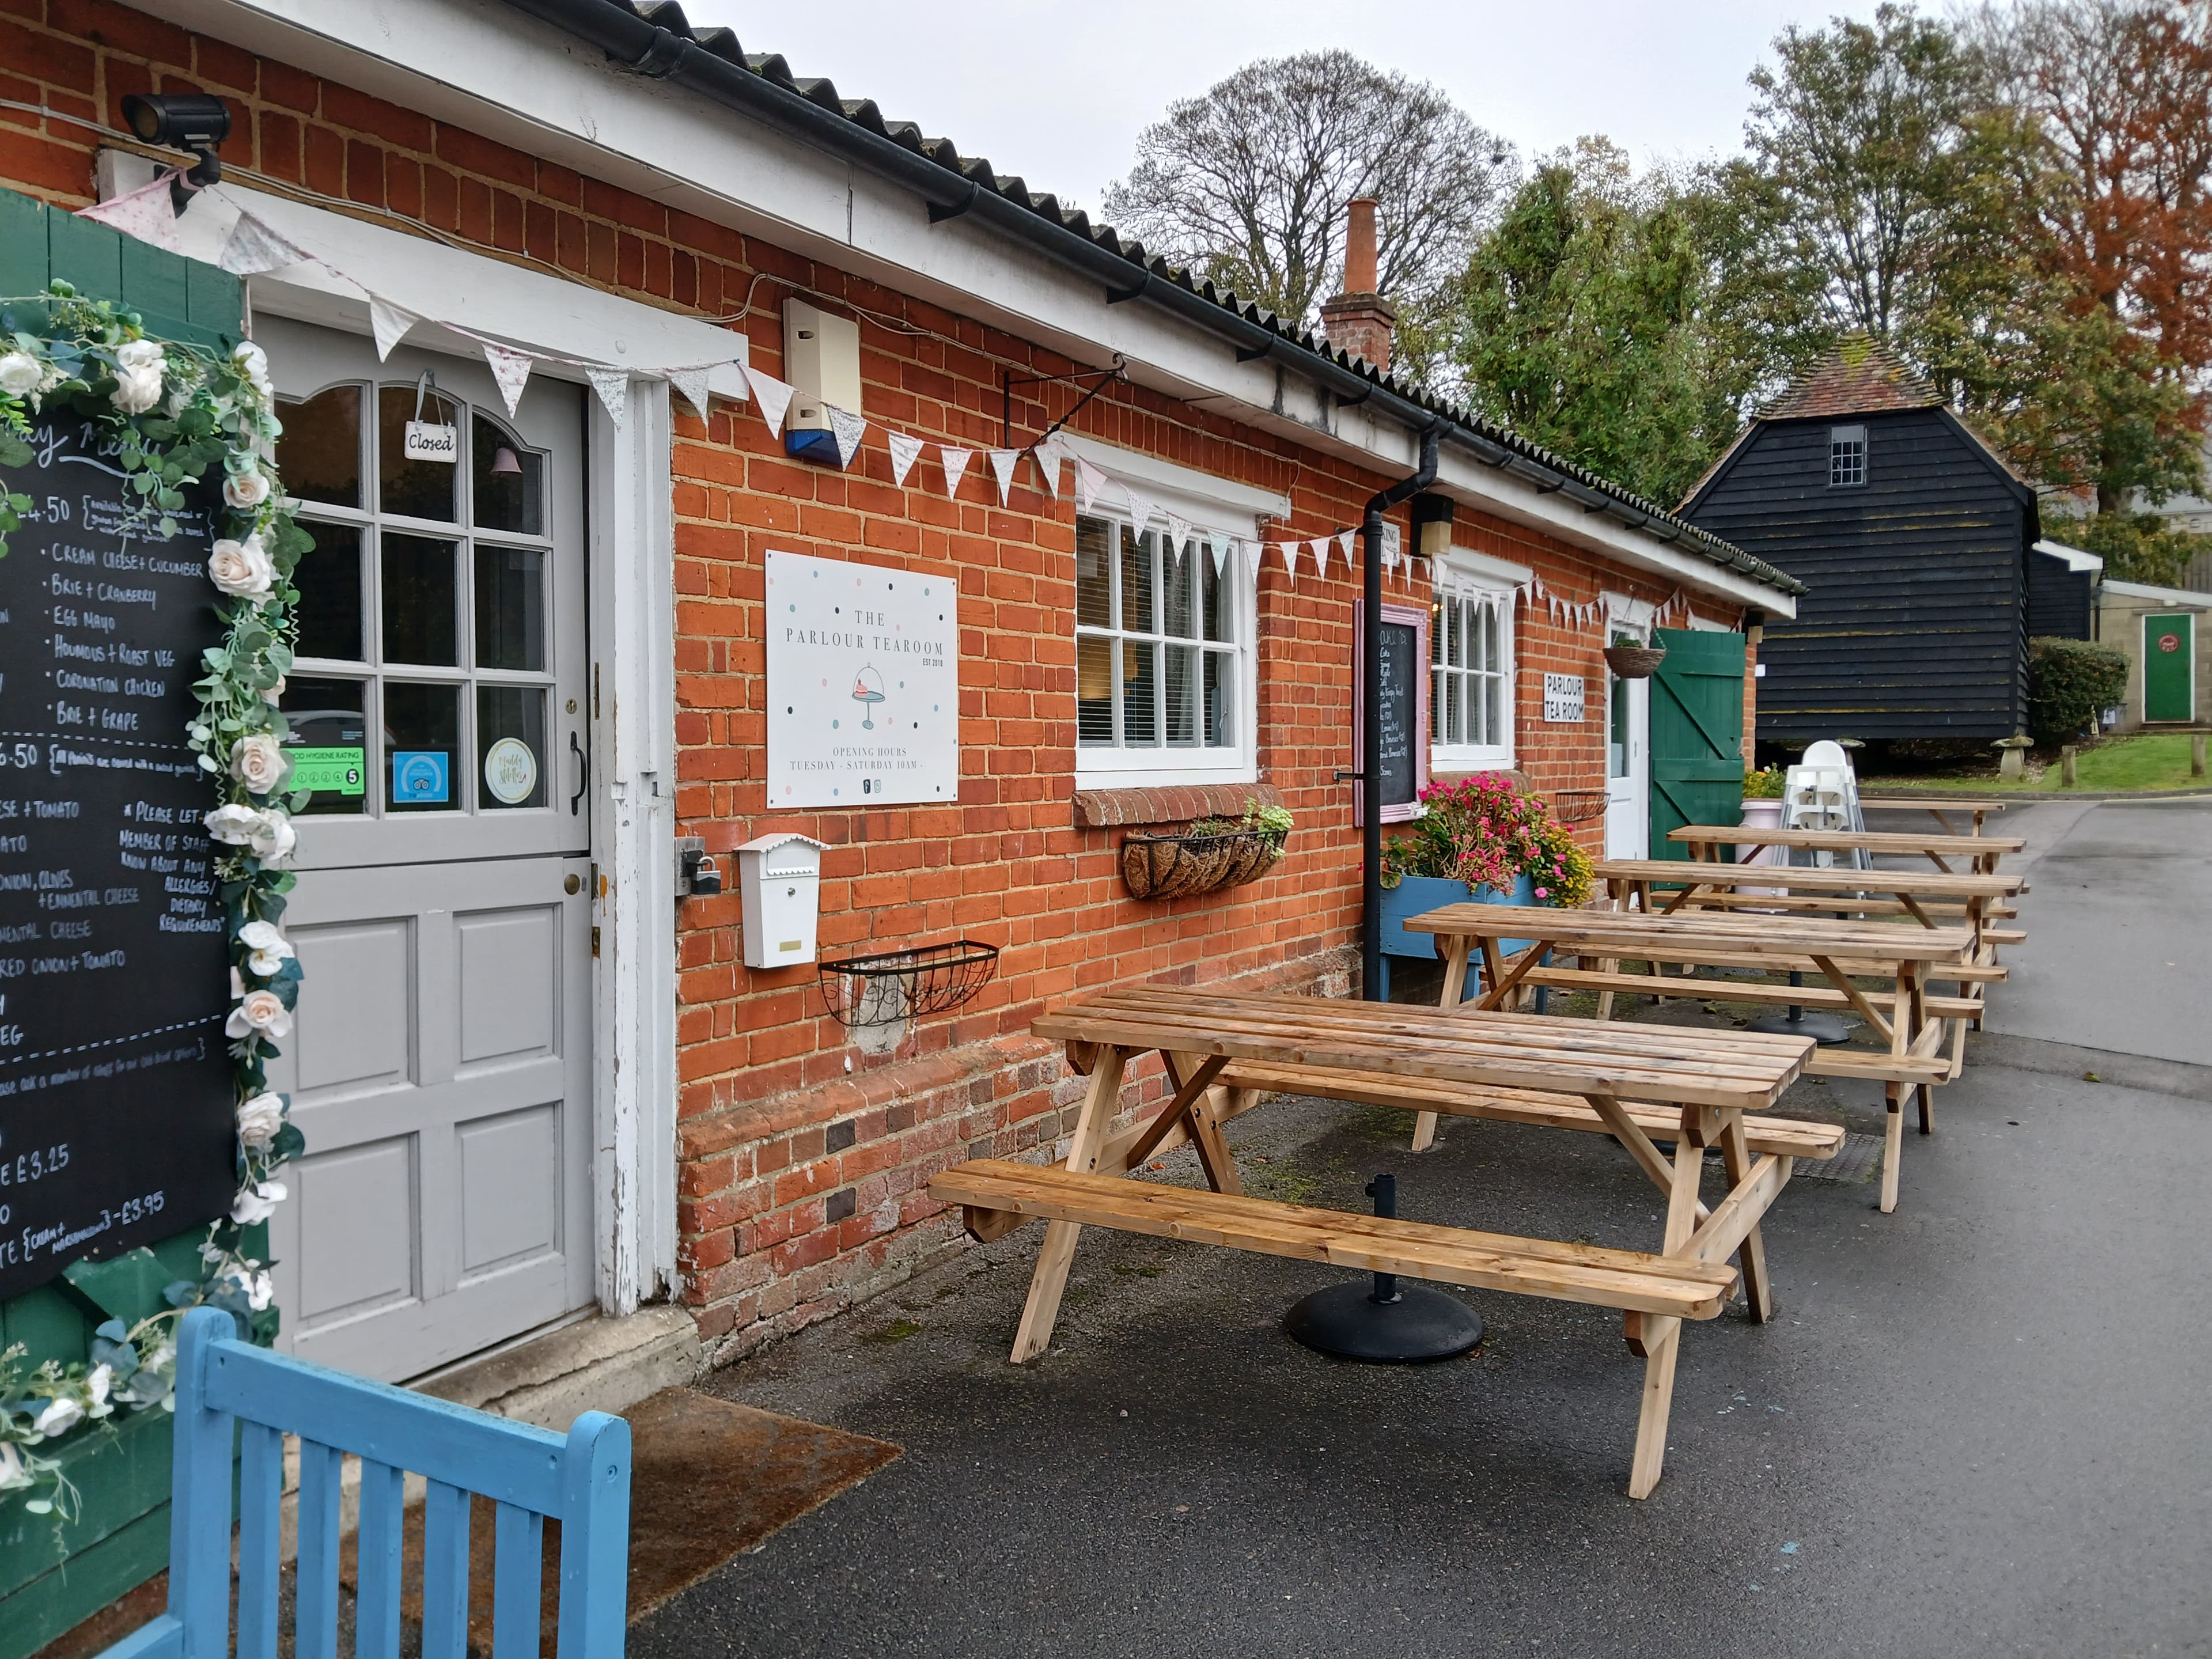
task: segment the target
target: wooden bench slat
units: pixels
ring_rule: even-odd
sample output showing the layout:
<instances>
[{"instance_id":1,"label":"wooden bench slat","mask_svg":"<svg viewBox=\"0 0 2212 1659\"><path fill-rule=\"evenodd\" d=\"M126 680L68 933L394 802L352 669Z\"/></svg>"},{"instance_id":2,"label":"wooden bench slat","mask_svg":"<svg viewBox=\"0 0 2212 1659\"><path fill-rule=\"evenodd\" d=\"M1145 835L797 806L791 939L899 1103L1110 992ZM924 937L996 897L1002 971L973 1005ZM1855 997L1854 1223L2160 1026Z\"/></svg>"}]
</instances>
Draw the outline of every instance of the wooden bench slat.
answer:
<instances>
[{"instance_id":1,"label":"wooden bench slat","mask_svg":"<svg viewBox=\"0 0 2212 1659\"><path fill-rule=\"evenodd\" d=\"M1656 886L1764 884L1795 887L1804 892L1910 891L1916 896L1995 897L2023 890L2024 878L2009 873L1932 870L1867 870L1800 866L1751 865L1657 860L1605 860L1594 866L1596 878L1643 883Z\"/></svg>"},{"instance_id":2,"label":"wooden bench slat","mask_svg":"<svg viewBox=\"0 0 2212 1659\"><path fill-rule=\"evenodd\" d=\"M1887 922L1851 922L1818 918L1795 919L1780 927L1770 918L1686 910L1665 916L1638 911L1549 909L1465 903L1449 905L1405 920L1407 932L1534 939L1583 948L1602 947L1606 955L1634 956L1644 944L1682 951L1725 950L1758 956L1858 955L1895 960L1935 960L1961 954L1973 947L1972 930L1964 927L1930 928Z\"/></svg>"},{"instance_id":3,"label":"wooden bench slat","mask_svg":"<svg viewBox=\"0 0 2212 1659\"><path fill-rule=\"evenodd\" d=\"M1735 1285L1737 1272L1727 1265L1355 1214L999 1160L978 1160L955 1167L932 1179L930 1193L941 1201L1333 1265L1697 1321L1715 1317Z\"/></svg>"},{"instance_id":4,"label":"wooden bench slat","mask_svg":"<svg viewBox=\"0 0 2212 1659\"><path fill-rule=\"evenodd\" d=\"M1874 854L1909 854L1929 851L1966 856L1984 854L2011 854L2023 851L2026 841L2019 837L1890 831L1840 830L1696 825L1680 827L1669 832L1668 841L1686 845L1784 846L1806 850L1849 851L1862 848Z\"/></svg>"},{"instance_id":5,"label":"wooden bench slat","mask_svg":"<svg viewBox=\"0 0 2212 1659\"><path fill-rule=\"evenodd\" d=\"M1948 1080L1952 1073L1948 1059L1936 1057L1896 1056L1887 1052L1833 1047L1820 1049L1807 1066L1807 1073L1813 1076L1846 1077L1875 1081L1907 1083L1942 1083Z\"/></svg>"},{"instance_id":6,"label":"wooden bench slat","mask_svg":"<svg viewBox=\"0 0 2212 1659\"><path fill-rule=\"evenodd\" d=\"M1522 982L1557 989L1610 991L1659 996L1831 1008L1849 1007L1849 998L1832 987L1811 985L1799 987L1734 980L1711 980L1688 975L1653 975L1554 968L1531 969ZM1923 999L1930 1018L1975 1018L1983 1012L1982 1004L1971 999L1931 995Z\"/></svg>"},{"instance_id":7,"label":"wooden bench slat","mask_svg":"<svg viewBox=\"0 0 2212 1659\"><path fill-rule=\"evenodd\" d=\"M1587 1102L1572 1096L1535 1091L1470 1088L1465 1085L1397 1079L1363 1079L1358 1075L1295 1066L1233 1062L1219 1078L1227 1085L1378 1105L1601 1133L1610 1133L1601 1117ZM1832 1158L1844 1145L1844 1131L1838 1126L1747 1114L1741 1120L1752 1152L1815 1159ZM1669 1140L1680 1132L1680 1113L1676 1109L1624 1100L1624 1108L1647 1135Z\"/></svg>"}]
</instances>

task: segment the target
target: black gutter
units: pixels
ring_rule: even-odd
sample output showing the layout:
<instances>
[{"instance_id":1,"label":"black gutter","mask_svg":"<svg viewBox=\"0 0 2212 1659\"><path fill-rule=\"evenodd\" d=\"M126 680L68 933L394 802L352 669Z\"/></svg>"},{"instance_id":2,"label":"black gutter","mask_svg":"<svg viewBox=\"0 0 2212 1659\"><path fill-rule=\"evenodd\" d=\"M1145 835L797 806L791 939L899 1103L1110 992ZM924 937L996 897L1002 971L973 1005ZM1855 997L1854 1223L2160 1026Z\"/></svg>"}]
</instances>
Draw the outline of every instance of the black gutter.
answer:
<instances>
[{"instance_id":1,"label":"black gutter","mask_svg":"<svg viewBox=\"0 0 2212 1659\"><path fill-rule=\"evenodd\" d=\"M1363 550L1361 641L1362 711L1359 773L1363 848L1362 998L1380 1000L1382 908L1381 762L1382 722L1381 650L1382 639L1381 562L1386 512L1433 483L1438 468L1440 419L1420 432L1419 470L1369 499L1362 524ZM1427 672L1424 663L1415 672Z\"/></svg>"},{"instance_id":2,"label":"black gutter","mask_svg":"<svg viewBox=\"0 0 2212 1659\"><path fill-rule=\"evenodd\" d=\"M1101 285L1113 303L1142 297L1230 341L1251 360L1285 355L1299 372L1340 395L1367 400L1413 432L1432 429L1480 459L1633 529L1651 530L1653 515L1533 458L1519 453L1451 416L1396 392L1373 374L1346 367L1174 282L1158 280L1142 264L933 159L828 106L702 48L694 40L641 17L620 0L508 0L509 4L604 51L621 68L686 87L775 130L853 161L909 188L941 218L945 209L984 219ZM1704 556L1794 595L1808 591L1796 579L1692 527Z\"/></svg>"}]
</instances>

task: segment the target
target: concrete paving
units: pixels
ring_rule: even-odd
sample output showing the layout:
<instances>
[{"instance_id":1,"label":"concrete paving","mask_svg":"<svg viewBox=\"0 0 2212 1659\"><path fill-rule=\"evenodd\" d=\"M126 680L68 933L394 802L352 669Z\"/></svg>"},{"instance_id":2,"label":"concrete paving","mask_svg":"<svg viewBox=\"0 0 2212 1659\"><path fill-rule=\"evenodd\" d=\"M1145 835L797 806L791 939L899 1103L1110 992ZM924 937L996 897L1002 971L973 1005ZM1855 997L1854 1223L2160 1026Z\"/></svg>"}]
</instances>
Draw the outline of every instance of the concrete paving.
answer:
<instances>
[{"instance_id":1,"label":"concrete paving","mask_svg":"<svg viewBox=\"0 0 2212 1659\"><path fill-rule=\"evenodd\" d=\"M2203 1560L2212 1530L2212 1443L2201 1413L2212 1341L2212 1292L2197 1236L2212 1176L2212 1072L2168 1061L2141 1089L2084 1082L2065 1048L2015 1036L1991 1048L2042 1058L2036 1070L1976 1059L1938 1097L1938 1133L1907 1137L1900 1211L1881 1217L1872 1182L1793 1181L1766 1226L1782 1314L1763 1328L1735 1313L1685 1331L1665 1480L1646 1503L1623 1496L1642 1369L1620 1343L1619 1316L1553 1303L1470 1292L1490 1331L1473 1357L1427 1368L1358 1367L1310 1354L1282 1334L1281 1312L1332 1270L1094 1231L1085 1237L1053 1352L1030 1368L1004 1363L1040 1233L1022 1231L712 1379L729 1396L898 1442L907 1456L696 1586L632 1631L635 1659L764 1654L1064 1655L2166 1655L2212 1653ZM1282 1102L1238 1122L1232 1133L1253 1191L1352 1210L1373 1171L1395 1170L1407 1216L1649 1249L1657 1240L1656 1195L1609 1141L1510 1126L1448 1122L1436 1152L1407 1155L1403 1115L1316 1102ZM2042 903L2071 845L2142 851L2083 853L2142 939L2157 938L2190 847L2128 807L2113 825L2100 807L2053 838L2034 896ZM2087 1036L2131 1030L2132 981L2052 962ZM1784 1109L1875 1133L1881 1103L1870 1087L1801 1082ZM2202 934L2172 944L2201 988L2212 961ZM1194 1167L1172 1158L1157 1179L1195 1182Z\"/></svg>"}]
</instances>

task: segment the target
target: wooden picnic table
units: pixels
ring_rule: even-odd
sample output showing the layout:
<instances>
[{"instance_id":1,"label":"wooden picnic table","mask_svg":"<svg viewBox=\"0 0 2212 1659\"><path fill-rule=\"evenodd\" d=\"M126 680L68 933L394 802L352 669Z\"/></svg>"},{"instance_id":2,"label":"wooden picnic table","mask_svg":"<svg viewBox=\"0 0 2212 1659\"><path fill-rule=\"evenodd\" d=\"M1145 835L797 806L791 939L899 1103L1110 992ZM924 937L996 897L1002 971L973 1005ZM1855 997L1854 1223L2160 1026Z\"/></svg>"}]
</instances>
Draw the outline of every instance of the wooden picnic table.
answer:
<instances>
[{"instance_id":1,"label":"wooden picnic table","mask_svg":"<svg viewBox=\"0 0 2212 1659\"><path fill-rule=\"evenodd\" d=\"M1850 1006L1890 1046L1883 1056L1839 1048L1809 1056L1807 1069L1815 1075L1856 1075L1882 1081L1886 1091L1886 1155L1881 1207L1889 1212L1897 1203L1901 1156L1903 1097L1908 1087L1918 1092L1922 1133L1933 1133L1933 1084L1952 1072L1941 1050L1953 1003L1931 1010L1926 982L1971 960L1976 941L1970 928L1693 911L1670 915L1638 911L1459 903L1407 919L1405 928L1438 936L1446 965L1438 1009L1499 1010L1524 985L1599 992L1601 1021L1618 992ZM1661 975L1661 964L1687 967L1750 965L1780 971L1815 970L1828 981L1827 992ZM1470 1004L1461 1001L1472 952L1479 945L1486 968L1484 994ZM1565 947L1601 965L1566 969L1546 963L1547 952ZM1414 1150L1428 1146L1437 1119L1430 1114L1417 1121ZM1504 939L1532 940L1509 967L1500 948ZM1892 990L1869 994L1856 981L1870 975L1889 978ZM1621 961L1645 961L1652 973L1639 977L1618 972Z\"/></svg>"},{"instance_id":2,"label":"wooden picnic table","mask_svg":"<svg viewBox=\"0 0 2212 1659\"><path fill-rule=\"evenodd\" d=\"M1689 825L1669 831L1668 841L1689 847L1692 860L1748 862L1770 846L1810 851L1849 852L1862 850L1878 854L1925 855L1940 871L1950 871L1946 857L1971 858L1977 873L1994 873L2001 856L2022 851L2026 842L2021 838L1887 831L1795 830L1740 824L1733 826ZM1752 849L1734 858L1718 854L1723 845Z\"/></svg>"},{"instance_id":3,"label":"wooden picnic table","mask_svg":"<svg viewBox=\"0 0 2212 1659\"><path fill-rule=\"evenodd\" d=\"M1746 865L1718 860L1607 860L1593 866L1619 908L1634 896L1646 911L1655 911L1655 888L1674 888L1656 915L1711 908L1907 915L1927 927L1938 926L1937 918L1964 920L1979 943L1984 927L2002 901L2022 890L2022 878L1998 873Z\"/></svg>"},{"instance_id":4,"label":"wooden picnic table","mask_svg":"<svg viewBox=\"0 0 2212 1659\"><path fill-rule=\"evenodd\" d=\"M1859 803L1863 811L1918 810L1927 811L1947 834L1957 834L1947 814L1965 812L1972 816L1972 835L1979 836L1988 814L2006 811L2009 803L1985 797L1952 799L1869 796L1862 795Z\"/></svg>"},{"instance_id":5,"label":"wooden picnic table","mask_svg":"<svg viewBox=\"0 0 2212 1659\"><path fill-rule=\"evenodd\" d=\"M1813 1045L1802 1038L1494 1013L1468 1017L1413 1006L1287 996L1236 996L1173 987L1126 987L1054 1006L1032 1024L1035 1033L1065 1042L1071 1066L1091 1079L1064 1168L975 1160L933 1178L932 1196L963 1206L971 1233L996 1238L1035 1216L1050 1220L1012 1351L1017 1364L1041 1354L1049 1341L1081 1226L1091 1225L1617 1309L1645 1372L1629 1494L1644 1498L1660 1478L1681 1322L1714 1318L1740 1278L1755 1321L1774 1311L1758 1223L1789 1178L1795 1156L1831 1157L1842 1135L1827 1126L1748 1117L1774 1103L1798 1074ZM1616 1138L1668 1200L1659 1251L1651 1254L1334 1212L1244 1195L1220 1127L1273 1089L1322 1091L1419 1109L1449 1094L1454 1113L1598 1129ZM1157 1048L1176 1091L1158 1117L1110 1133L1129 1063ZM1196 1147L1211 1192L1125 1178L1157 1152L1187 1140ZM1720 1148L1729 1191L1708 1210L1699 1194L1706 1147ZM1676 1142L1671 1158L1653 1144L1653 1131Z\"/></svg>"}]
</instances>

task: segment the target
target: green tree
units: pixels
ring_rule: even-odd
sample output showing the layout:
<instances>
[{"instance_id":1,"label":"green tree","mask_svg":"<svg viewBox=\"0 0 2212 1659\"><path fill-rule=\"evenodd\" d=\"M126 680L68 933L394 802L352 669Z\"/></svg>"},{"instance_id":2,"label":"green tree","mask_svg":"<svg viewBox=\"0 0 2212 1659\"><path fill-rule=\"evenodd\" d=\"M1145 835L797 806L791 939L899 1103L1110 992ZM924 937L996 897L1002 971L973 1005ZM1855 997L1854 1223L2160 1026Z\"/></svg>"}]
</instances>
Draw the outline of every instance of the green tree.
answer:
<instances>
[{"instance_id":1,"label":"green tree","mask_svg":"<svg viewBox=\"0 0 2212 1659\"><path fill-rule=\"evenodd\" d=\"M1715 218L1663 173L1635 177L1626 153L1602 138L1585 138L1575 149L1544 159L1516 193L1495 230L1481 242L1452 295L1444 356L1465 396L1485 413L1617 482L1664 503L1677 500L1735 432L1743 379L1732 365L1715 362L1700 318L1712 281L1705 236Z\"/></svg>"}]
</instances>

